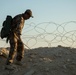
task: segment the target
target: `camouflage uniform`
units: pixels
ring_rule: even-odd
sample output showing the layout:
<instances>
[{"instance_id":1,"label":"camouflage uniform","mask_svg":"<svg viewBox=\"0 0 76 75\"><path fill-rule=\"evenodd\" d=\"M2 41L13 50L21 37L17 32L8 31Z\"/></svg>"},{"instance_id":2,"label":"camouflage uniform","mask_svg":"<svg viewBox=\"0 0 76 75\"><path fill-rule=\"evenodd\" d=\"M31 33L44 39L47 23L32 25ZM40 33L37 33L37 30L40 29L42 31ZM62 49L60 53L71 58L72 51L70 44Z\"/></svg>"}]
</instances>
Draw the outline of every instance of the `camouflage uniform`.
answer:
<instances>
[{"instance_id":1,"label":"camouflage uniform","mask_svg":"<svg viewBox=\"0 0 76 75\"><path fill-rule=\"evenodd\" d=\"M10 46L10 50L9 55L7 60L7 64L12 63L16 53L17 52L16 60L19 61L21 61L22 57L23 59L24 53L24 46L20 36L21 34L22 29L24 25L24 20L21 14L16 16L15 16L12 21L12 27L9 39Z\"/></svg>"}]
</instances>

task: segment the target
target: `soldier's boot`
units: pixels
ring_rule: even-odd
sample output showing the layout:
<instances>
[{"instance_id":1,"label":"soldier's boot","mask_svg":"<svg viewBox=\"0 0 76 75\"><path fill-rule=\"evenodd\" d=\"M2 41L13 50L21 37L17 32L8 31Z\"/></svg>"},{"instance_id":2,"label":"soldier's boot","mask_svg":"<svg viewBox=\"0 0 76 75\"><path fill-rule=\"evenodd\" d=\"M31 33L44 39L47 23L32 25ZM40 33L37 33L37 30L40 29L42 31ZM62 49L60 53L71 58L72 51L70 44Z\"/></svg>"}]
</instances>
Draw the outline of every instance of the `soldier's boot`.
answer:
<instances>
[{"instance_id":1,"label":"soldier's boot","mask_svg":"<svg viewBox=\"0 0 76 75\"><path fill-rule=\"evenodd\" d=\"M13 60L7 60L5 67L5 69L12 70L16 69L16 65L13 64Z\"/></svg>"},{"instance_id":2,"label":"soldier's boot","mask_svg":"<svg viewBox=\"0 0 76 75\"><path fill-rule=\"evenodd\" d=\"M15 64L18 65L22 66L24 64L20 61L17 61L16 59Z\"/></svg>"}]
</instances>

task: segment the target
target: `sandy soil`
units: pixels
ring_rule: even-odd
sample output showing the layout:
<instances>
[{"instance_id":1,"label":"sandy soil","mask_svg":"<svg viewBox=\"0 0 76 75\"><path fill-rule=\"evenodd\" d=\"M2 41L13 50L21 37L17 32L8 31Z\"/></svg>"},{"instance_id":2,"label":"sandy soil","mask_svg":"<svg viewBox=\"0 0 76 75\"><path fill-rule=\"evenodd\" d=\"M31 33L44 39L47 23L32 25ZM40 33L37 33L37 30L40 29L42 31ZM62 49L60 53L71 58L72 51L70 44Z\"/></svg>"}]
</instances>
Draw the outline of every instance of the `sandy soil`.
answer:
<instances>
[{"instance_id":1,"label":"sandy soil","mask_svg":"<svg viewBox=\"0 0 76 75\"><path fill-rule=\"evenodd\" d=\"M15 66L14 70L9 70L5 69L5 67L6 57L3 57L1 54L0 59L0 75L76 75L76 50L75 48L65 47L60 46L62 47L57 47L47 48L49 47L41 48L33 49L29 50L25 50L25 55L22 61L23 65L21 66L14 64L16 67Z\"/></svg>"}]
</instances>

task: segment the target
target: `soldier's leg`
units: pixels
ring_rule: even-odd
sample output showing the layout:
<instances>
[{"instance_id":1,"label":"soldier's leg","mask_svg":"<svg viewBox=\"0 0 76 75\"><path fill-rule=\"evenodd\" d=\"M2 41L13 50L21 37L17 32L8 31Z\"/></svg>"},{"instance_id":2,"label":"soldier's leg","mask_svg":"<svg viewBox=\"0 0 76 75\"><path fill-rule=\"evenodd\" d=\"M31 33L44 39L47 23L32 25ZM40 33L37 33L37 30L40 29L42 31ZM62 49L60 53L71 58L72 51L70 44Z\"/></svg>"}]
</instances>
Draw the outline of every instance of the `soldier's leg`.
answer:
<instances>
[{"instance_id":1,"label":"soldier's leg","mask_svg":"<svg viewBox=\"0 0 76 75\"><path fill-rule=\"evenodd\" d=\"M24 56L24 45L22 41L20 40L22 39L18 40L17 45L18 45L17 48L17 55L16 59L17 61L21 61L21 60Z\"/></svg>"},{"instance_id":2,"label":"soldier's leg","mask_svg":"<svg viewBox=\"0 0 76 75\"><path fill-rule=\"evenodd\" d=\"M9 65L7 64L13 63L13 60L15 56L15 54L17 50L17 39L15 37L11 37L10 42L10 49L9 56L8 56L6 64Z\"/></svg>"}]
</instances>

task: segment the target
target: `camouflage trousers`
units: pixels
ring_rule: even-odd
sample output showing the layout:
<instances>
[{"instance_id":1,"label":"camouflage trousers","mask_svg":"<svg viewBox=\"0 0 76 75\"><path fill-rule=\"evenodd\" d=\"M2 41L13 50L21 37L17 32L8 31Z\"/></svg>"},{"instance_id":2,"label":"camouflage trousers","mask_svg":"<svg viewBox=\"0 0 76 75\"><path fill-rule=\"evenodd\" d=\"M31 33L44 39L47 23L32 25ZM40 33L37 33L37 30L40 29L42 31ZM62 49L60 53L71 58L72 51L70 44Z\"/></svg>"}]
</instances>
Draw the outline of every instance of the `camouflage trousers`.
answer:
<instances>
[{"instance_id":1,"label":"camouflage trousers","mask_svg":"<svg viewBox=\"0 0 76 75\"><path fill-rule=\"evenodd\" d=\"M12 34L11 34L9 39L10 47L9 56L8 56L6 64L13 63L14 58L17 53L16 59L17 61L21 61L21 60L24 56L24 46L22 41L20 35L18 35L14 33Z\"/></svg>"}]
</instances>

